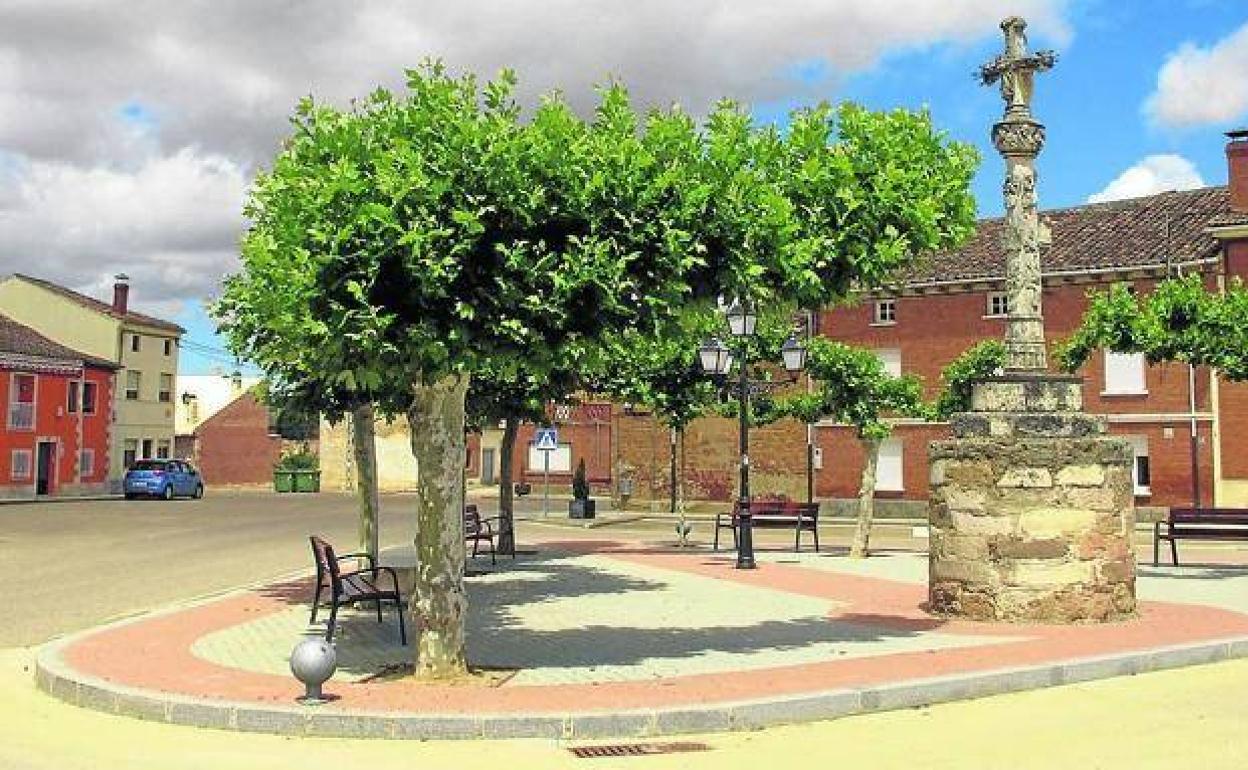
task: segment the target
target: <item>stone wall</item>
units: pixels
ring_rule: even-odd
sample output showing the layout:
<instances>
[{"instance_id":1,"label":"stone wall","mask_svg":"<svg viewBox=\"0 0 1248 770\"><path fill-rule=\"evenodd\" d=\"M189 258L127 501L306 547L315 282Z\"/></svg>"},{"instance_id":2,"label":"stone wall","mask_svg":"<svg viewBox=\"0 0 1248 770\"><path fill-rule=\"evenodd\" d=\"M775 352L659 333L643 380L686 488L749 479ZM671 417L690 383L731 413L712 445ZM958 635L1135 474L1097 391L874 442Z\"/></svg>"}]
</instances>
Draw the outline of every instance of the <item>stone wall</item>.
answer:
<instances>
[{"instance_id":1,"label":"stone wall","mask_svg":"<svg viewBox=\"0 0 1248 770\"><path fill-rule=\"evenodd\" d=\"M1037 409L1072 387L1067 383L1037 381L1034 394L1018 394L1017 403L990 402L989 395L1009 401L1017 382L976 387L977 403L986 408L1012 406L1013 415L1001 411L954 416L954 429L960 437L931 444L929 588L930 609L936 613L981 620L1047 622L1105 621L1130 616L1135 612L1135 558L1130 544L1134 523L1130 444L1104 435L1104 420L1077 413L1078 403L1049 403L1050 410Z\"/></svg>"}]
</instances>

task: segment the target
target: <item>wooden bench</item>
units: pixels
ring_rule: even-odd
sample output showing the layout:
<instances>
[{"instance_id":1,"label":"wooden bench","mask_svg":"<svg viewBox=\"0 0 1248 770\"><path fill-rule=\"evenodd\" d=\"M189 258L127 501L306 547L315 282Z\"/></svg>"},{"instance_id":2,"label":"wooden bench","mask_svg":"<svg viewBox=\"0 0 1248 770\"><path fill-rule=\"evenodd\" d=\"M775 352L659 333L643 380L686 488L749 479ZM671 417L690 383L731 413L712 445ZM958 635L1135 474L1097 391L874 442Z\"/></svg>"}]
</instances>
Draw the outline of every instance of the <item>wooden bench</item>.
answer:
<instances>
[{"instance_id":1,"label":"wooden bench","mask_svg":"<svg viewBox=\"0 0 1248 770\"><path fill-rule=\"evenodd\" d=\"M358 602L375 602L378 623L383 622L382 605L386 601L394 603L399 622L400 638L402 645L407 645L402 605L397 575L390 567L378 567L373 557L365 553L356 553L336 555L332 546L321 538L311 535L310 540L317 571L316 587L312 603L310 623L315 623L323 589L329 587L331 611L326 634L326 641L331 643L336 625L338 608L342 605ZM368 568L347 572L340 571L339 562L351 558L363 558L369 562ZM383 574L388 575L393 588L386 589L378 579Z\"/></svg>"},{"instance_id":2,"label":"wooden bench","mask_svg":"<svg viewBox=\"0 0 1248 770\"><path fill-rule=\"evenodd\" d=\"M1169 541L1173 565L1178 567L1177 541L1183 539L1218 540L1248 540L1248 510L1225 508L1171 508L1166 520L1156 522L1154 526L1154 566L1158 566L1160 543L1163 539Z\"/></svg>"},{"instance_id":3,"label":"wooden bench","mask_svg":"<svg viewBox=\"0 0 1248 770\"><path fill-rule=\"evenodd\" d=\"M757 501L750 504L752 526L792 527L794 531L794 551L800 551L802 532L812 533L815 551L819 551L818 517L819 503L798 503L791 501ZM731 513L716 514L713 550L718 550L720 529L732 529L734 548L737 547L741 503L737 503Z\"/></svg>"},{"instance_id":4,"label":"wooden bench","mask_svg":"<svg viewBox=\"0 0 1248 770\"><path fill-rule=\"evenodd\" d=\"M494 522L501 522L501 517L482 517L476 504L467 504L464 509L463 521L465 544L472 543L471 557L475 558L478 554L478 550L480 542L489 542L490 548L491 564L496 564L497 546L496 538L502 534L494 529ZM514 560L514 534L512 540L513 547L509 554Z\"/></svg>"}]
</instances>

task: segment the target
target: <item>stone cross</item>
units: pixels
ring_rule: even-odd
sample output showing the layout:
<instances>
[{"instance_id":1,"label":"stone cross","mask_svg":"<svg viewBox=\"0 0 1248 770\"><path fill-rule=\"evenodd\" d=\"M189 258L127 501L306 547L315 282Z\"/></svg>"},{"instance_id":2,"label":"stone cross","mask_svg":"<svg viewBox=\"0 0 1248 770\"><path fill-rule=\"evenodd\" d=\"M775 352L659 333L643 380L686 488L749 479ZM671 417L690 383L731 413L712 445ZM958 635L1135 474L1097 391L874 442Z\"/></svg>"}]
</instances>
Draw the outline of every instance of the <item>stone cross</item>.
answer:
<instances>
[{"instance_id":1,"label":"stone cross","mask_svg":"<svg viewBox=\"0 0 1248 770\"><path fill-rule=\"evenodd\" d=\"M1027 53L1026 22L1018 17L1009 17L1000 24L1005 40L1005 52L980 68L978 75L984 86L999 83L1005 106L1003 119L994 125L992 133L994 144L1005 160L1007 168L1004 189L1006 212L1003 242L1006 258L1006 284L1009 315L1005 342L1007 350L1006 370L1016 372L1043 372L1047 368L1041 300L1041 248L1048 243L1047 231L1038 217L1034 162L1044 144L1044 126L1032 118L1031 107L1035 73L1049 70L1057 59L1052 52Z\"/></svg>"}]
</instances>

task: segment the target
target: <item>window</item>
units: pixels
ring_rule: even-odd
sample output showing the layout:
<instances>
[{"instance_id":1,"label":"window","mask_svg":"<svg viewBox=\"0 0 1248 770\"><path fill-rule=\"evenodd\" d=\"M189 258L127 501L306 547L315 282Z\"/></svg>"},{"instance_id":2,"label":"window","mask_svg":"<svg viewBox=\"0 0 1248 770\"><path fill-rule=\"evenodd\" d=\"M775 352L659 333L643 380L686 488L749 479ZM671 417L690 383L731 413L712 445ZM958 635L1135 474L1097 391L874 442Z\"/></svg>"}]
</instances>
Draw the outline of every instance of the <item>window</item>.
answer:
<instances>
[{"instance_id":1,"label":"window","mask_svg":"<svg viewBox=\"0 0 1248 770\"><path fill-rule=\"evenodd\" d=\"M94 474L95 470L94 465L94 449L84 449L80 451L79 466L79 477L88 477Z\"/></svg>"},{"instance_id":2,"label":"window","mask_svg":"<svg viewBox=\"0 0 1248 770\"><path fill-rule=\"evenodd\" d=\"M138 447L138 439L125 439L123 447L123 464L126 469L131 468L135 463L137 459Z\"/></svg>"},{"instance_id":3,"label":"window","mask_svg":"<svg viewBox=\"0 0 1248 770\"><path fill-rule=\"evenodd\" d=\"M165 356L170 356L172 352L173 346L173 340L169 339L165 339L163 342L163 352Z\"/></svg>"},{"instance_id":4,"label":"window","mask_svg":"<svg viewBox=\"0 0 1248 770\"><path fill-rule=\"evenodd\" d=\"M876 491L898 492L904 491L903 478L903 444L901 439L897 437L891 437L882 441L880 445L876 477Z\"/></svg>"},{"instance_id":5,"label":"window","mask_svg":"<svg viewBox=\"0 0 1248 770\"><path fill-rule=\"evenodd\" d=\"M169 459L171 446L169 440L159 440L156 444L156 459Z\"/></svg>"},{"instance_id":6,"label":"window","mask_svg":"<svg viewBox=\"0 0 1248 770\"><path fill-rule=\"evenodd\" d=\"M27 480L31 478L32 472L32 454L31 450L13 450L11 454L11 480Z\"/></svg>"},{"instance_id":7,"label":"window","mask_svg":"<svg viewBox=\"0 0 1248 770\"><path fill-rule=\"evenodd\" d=\"M1145 361L1143 353L1117 353L1106 351L1104 355L1105 375L1105 383L1104 394L1111 395L1147 394L1145 374Z\"/></svg>"},{"instance_id":8,"label":"window","mask_svg":"<svg viewBox=\"0 0 1248 770\"><path fill-rule=\"evenodd\" d=\"M173 375L168 373L163 373L159 375L159 384L158 399L160 402L167 403L171 401L173 386Z\"/></svg>"},{"instance_id":9,"label":"window","mask_svg":"<svg viewBox=\"0 0 1248 770\"><path fill-rule=\"evenodd\" d=\"M131 343L130 348L132 352L139 352L141 349L141 340L140 335L134 333L131 337Z\"/></svg>"},{"instance_id":10,"label":"window","mask_svg":"<svg viewBox=\"0 0 1248 770\"><path fill-rule=\"evenodd\" d=\"M68 383L67 410L70 414L78 412L81 401L80 388L80 381L72 380Z\"/></svg>"},{"instance_id":11,"label":"window","mask_svg":"<svg viewBox=\"0 0 1248 770\"><path fill-rule=\"evenodd\" d=\"M153 439L142 439L142 449L141 453L142 459L149 459L153 458Z\"/></svg>"},{"instance_id":12,"label":"window","mask_svg":"<svg viewBox=\"0 0 1248 770\"><path fill-rule=\"evenodd\" d=\"M1151 472L1149 458L1147 437L1141 436L1128 436L1125 437L1132 446L1133 452L1133 470L1134 494L1138 496L1151 495Z\"/></svg>"},{"instance_id":13,"label":"window","mask_svg":"<svg viewBox=\"0 0 1248 770\"><path fill-rule=\"evenodd\" d=\"M125 394L126 400L138 400L140 396L141 380L141 372L129 369L126 373L126 392Z\"/></svg>"},{"instance_id":14,"label":"window","mask_svg":"<svg viewBox=\"0 0 1248 770\"><path fill-rule=\"evenodd\" d=\"M97 384L90 382L82 382L82 411L84 415L92 415L96 413L96 404Z\"/></svg>"},{"instance_id":15,"label":"window","mask_svg":"<svg viewBox=\"0 0 1248 770\"><path fill-rule=\"evenodd\" d=\"M36 380L35 375L13 373L10 383L10 402L8 412L8 426L10 430L34 430L35 414Z\"/></svg>"},{"instance_id":16,"label":"window","mask_svg":"<svg viewBox=\"0 0 1248 770\"><path fill-rule=\"evenodd\" d=\"M896 299L884 299L882 300L877 300L874 305L874 318L873 323L879 325L887 325L896 323Z\"/></svg>"},{"instance_id":17,"label":"window","mask_svg":"<svg viewBox=\"0 0 1248 770\"><path fill-rule=\"evenodd\" d=\"M538 472L544 472L546 459L543 455L549 455L549 471L557 473L571 473L571 445L562 442L557 450L549 451L538 450L534 442L529 442L528 470Z\"/></svg>"},{"instance_id":18,"label":"window","mask_svg":"<svg viewBox=\"0 0 1248 770\"><path fill-rule=\"evenodd\" d=\"M987 296L987 302L986 315L989 317L1003 317L1009 315L1008 298L1007 293L1001 292L989 292Z\"/></svg>"},{"instance_id":19,"label":"window","mask_svg":"<svg viewBox=\"0 0 1248 770\"><path fill-rule=\"evenodd\" d=\"M883 349L874 351L883 364L885 371L893 377L900 377L902 373L901 350L897 349Z\"/></svg>"}]
</instances>

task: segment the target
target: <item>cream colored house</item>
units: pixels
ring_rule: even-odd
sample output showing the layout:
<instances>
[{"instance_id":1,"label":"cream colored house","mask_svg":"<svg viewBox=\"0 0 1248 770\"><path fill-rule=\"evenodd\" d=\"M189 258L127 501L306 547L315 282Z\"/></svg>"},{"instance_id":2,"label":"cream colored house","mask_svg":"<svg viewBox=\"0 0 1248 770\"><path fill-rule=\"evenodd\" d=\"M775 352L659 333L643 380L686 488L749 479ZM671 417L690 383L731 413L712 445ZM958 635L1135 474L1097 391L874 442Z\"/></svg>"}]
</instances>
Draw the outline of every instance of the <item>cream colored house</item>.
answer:
<instances>
[{"instance_id":1,"label":"cream colored house","mask_svg":"<svg viewBox=\"0 0 1248 770\"><path fill-rule=\"evenodd\" d=\"M112 304L79 293L47 281L15 273L0 280L0 312L61 344L118 364L114 418L109 445L110 481L118 487L125 468L137 458L171 457L174 449L176 384L179 342L185 331L181 326L128 309L129 287L127 276L117 276Z\"/></svg>"}]
</instances>

